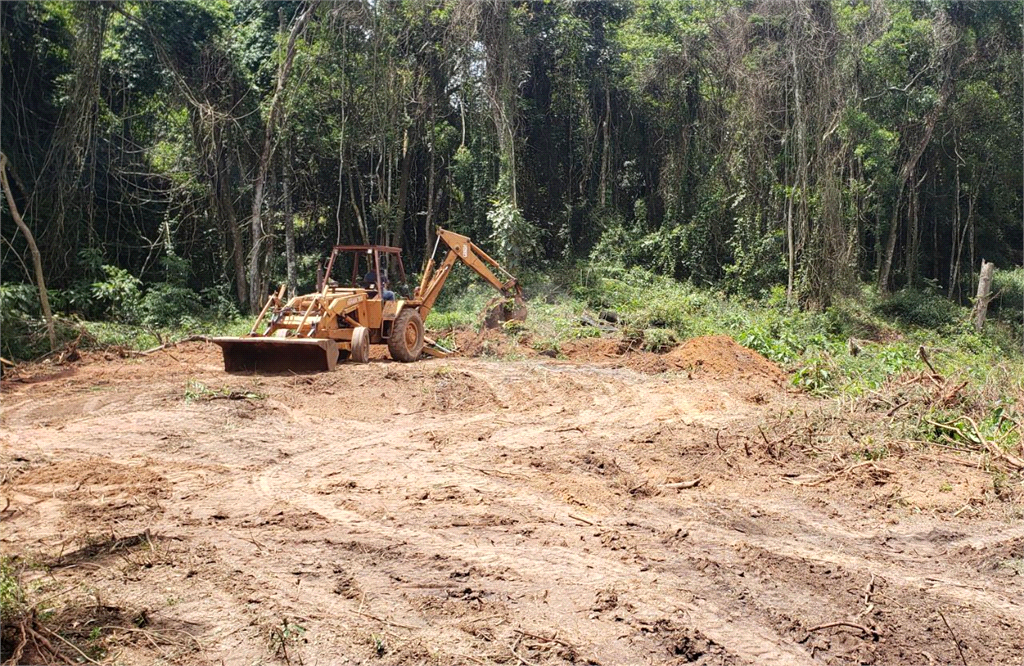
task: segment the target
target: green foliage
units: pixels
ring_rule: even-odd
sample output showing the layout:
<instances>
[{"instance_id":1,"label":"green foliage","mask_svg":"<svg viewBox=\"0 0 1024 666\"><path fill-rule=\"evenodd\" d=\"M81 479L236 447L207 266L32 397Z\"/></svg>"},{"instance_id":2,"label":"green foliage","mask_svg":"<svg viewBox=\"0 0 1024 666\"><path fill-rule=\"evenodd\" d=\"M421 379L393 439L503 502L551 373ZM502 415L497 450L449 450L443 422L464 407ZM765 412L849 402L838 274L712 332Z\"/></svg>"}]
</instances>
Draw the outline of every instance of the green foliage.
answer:
<instances>
[{"instance_id":1,"label":"green foliage","mask_svg":"<svg viewBox=\"0 0 1024 666\"><path fill-rule=\"evenodd\" d=\"M737 226L737 233L733 235L729 243L733 256L733 263L725 268L725 283L729 289L745 295L760 296L776 285L786 280L785 241L782 230L765 233L742 221Z\"/></svg>"},{"instance_id":2,"label":"green foliage","mask_svg":"<svg viewBox=\"0 0 1024 666\"><path fill-rule=\"evenodd\" d=\"M1010 326L1015 333L1016 337L1024 337L1024 268L1019 267L1013 270L998 270L994 271L992 289L993 299L990 305L990 313L1000 321Z\"/></svg>"},{"instance_id":3,"label":"green foliage","mask_svg":"<svg viewBox=\"0 0 1024 666\"><path fill-rule=\"evenodd\" d=\"M201 304L199 295L187 287L179 286L169 283L160 283L149 289L141 301L139 307L142 323L151 326L163 326L186 325L191 321L196 321L205 314Z\"/></svg>"},{"instance_id":4,"label":"green foliage","mask_svg":"<svg viewBox=\"0 0 1024 666\"><path fill-rule=\"evenodd\" d=\"M0 614L4 619L4 625L11 624L25 612L25 595L20 583L19 576L15 565L10 558L3 555L0 559Z\"/></svg>"},{"instance_id":5,"label":"green foliage","mask_svg":"<svg viewBox=\"0 0 1024 666\"><path fill-rule=\"evenodd\" d=\"M930 290L922 290L905 288L879 303L875 308L876 312L892 319L903 325L937 329L951 325L957 321L959 310L952 302Z\"/></svg>"},{"instance_id":6,"label":"green foliage","mask_svg":"<svg viewBox=\"0 0 1024 666\"><path fill-rule=\"evenodd\" d=\"M37 291L32 285L15 283L0 284L0 327L7 328L14 320L35 315L39 308Z\"/></svg>"},{"instance_id":7,"label":"green foliage","mask_svg":"<svg viewBox=\"0 0 1024 666\"><path fill-rule=\"evenodd\" d=\"M519 269L536 254L539 241L539 233L537 228L526 221L521 211L509 199L500 199L492 202L492 208L487 214L487 218L492 228L491 240L497 248L496 253L500 261L511 270Z\"/></svg>"},{"instance_id":8,"label":"green foliage","mask_svg":"<svg viewBox=\"0 0 1024 666\"><path fill-rule=\"evenodd\" d=\"M673 330L662 328L648 328L643 331L642 335L643 341L642 345L644 350L654 352L661 352L675 347L679 342Z\"/></svg>"},{"instance_id":9,"label":"green foliage","mask_svg":"<svg viewBox=\"0 0 1024 666\"><path fill-rule=\"evenodd\" d=\"M41 316L37 289L31 285L14 283L0 284L0 355L9 360L25 360L40 356L51 351L45 322ZM75 340L79 332L73 322L57 316L53 321L58 345Z\"/></svg>"},{"instance_id":10,"label":"green foliage","mask_svg":"<svg viewBox=\"0 0 1024 666\"><path fill-rule=\"evenodd\" d=\"M235 390L225 386L218 389L212 389L204 383L192 378L188 378L186 384L183 395L183 400L187 403L206 401L217 399L246 400L262 400L266 398L266 394L255 390L241 391Z\"/></svg>"},{"instance_id":11,"label":"green foliage","mask_svg":"<svg viewBox=\"0 0 1024 666\"><path fill-rule=\"evenodd\" d=\"M92 288L93 298L104 306L106 314L116 318L125 323L133 323L138 321L140 313L140 307L142 298L141 281L125 269L105 264L102 269L106 276L106 280L93 283Z\"/></svg>"}]
</instances>

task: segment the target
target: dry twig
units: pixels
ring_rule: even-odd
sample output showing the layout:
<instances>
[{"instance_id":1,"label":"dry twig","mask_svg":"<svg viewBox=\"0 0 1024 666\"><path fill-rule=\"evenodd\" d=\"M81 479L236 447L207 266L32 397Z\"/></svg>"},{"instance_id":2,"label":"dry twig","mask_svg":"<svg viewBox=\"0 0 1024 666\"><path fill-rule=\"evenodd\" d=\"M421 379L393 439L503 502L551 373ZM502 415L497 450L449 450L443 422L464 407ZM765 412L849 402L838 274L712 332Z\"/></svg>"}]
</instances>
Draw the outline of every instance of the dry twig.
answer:
<instances>
[{"instance_id":1,"label":"dry twig","mask_svg":"<svg viewBox=\"0 0 1024 666\"><path fill-rule=\"evenodd\" d=\"M937 610L938 613L943 622L953 639L962 662L963 666L967 666L967 662L957 637L953 631L941 610Z\"/></svg>"}]
</instances>

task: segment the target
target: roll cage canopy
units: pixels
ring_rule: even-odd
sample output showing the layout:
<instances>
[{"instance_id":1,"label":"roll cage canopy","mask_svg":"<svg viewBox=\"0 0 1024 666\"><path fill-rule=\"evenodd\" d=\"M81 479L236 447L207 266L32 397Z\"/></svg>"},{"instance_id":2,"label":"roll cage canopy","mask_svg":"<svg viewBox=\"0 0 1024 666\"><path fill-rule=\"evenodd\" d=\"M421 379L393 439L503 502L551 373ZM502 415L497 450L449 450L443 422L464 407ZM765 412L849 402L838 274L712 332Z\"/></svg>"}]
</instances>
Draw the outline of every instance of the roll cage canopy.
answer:
<instances>
[{"instance_id":1,"label":"roll cage canopy","mask_svg":"<svg viewBox=\"0 0 1024 666\"><path fill-rule=\"evenodd\" d=\"M406 279L401 253L401 248L381 245L335 245L332 250L326 269L322 277L318 278L317 291L322 291L326 280L329 280L337 257L341 254L348 254L352 256L352 284L356 285L361 283L362 274L359 268L361 257L366 257L370 268L375 274L377 279L375 287L378 293L383 293L383 286L380 281L382 264L382 258L391 256L398 269L398 282L404 283Z\"/></svg>"}]
</instances>

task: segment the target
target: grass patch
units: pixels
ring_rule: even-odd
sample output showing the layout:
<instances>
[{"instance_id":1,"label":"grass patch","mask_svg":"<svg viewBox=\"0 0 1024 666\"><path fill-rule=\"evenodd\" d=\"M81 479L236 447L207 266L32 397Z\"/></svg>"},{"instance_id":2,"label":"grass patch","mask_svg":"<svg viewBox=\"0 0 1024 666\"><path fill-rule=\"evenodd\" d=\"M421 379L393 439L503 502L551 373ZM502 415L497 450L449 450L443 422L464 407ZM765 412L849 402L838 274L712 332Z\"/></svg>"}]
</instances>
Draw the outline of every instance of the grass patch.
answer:
<instances>
[{"instance_id":1,"label":"grass patch","mask_svg":"<svg viewBox=\"0 0 1024 666\"><path fill-rule=\"evenodd\" d=\"M218 399L239 400L262 400L266 398L267 394L254 390L240 390L224 387L215 390L195 379L189 378L184 389L183 398L186 403L209 401Z\"/></svg>"}]
</instances>

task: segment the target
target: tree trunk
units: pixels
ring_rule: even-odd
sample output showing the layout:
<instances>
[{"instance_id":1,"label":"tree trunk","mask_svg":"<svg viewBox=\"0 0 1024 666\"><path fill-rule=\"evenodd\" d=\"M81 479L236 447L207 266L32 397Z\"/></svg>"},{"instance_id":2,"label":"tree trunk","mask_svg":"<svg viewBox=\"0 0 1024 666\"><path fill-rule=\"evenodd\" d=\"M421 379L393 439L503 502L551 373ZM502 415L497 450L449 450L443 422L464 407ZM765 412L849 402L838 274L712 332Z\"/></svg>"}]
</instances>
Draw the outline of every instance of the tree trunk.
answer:
<instances>
[{"instance_id":1,"label":"tree trunk","mask_svg":"<svg viewBox=\"0 0 1024 666\"><path fill-rule=\"evenodd\" d=\"M344 163L344 152L346 121L346 115L342 109L342 116L341 129L339 141L339 157L338 180L338 195L336 213L336 244L341 244L342 226L342 218L341 213L343 193L344 189L343 184L343 179L345 174Z\"/></svg>"},{"instance_id":2,"label":"tree trunk","mask_svg":"<svg viewBox=\"0 0 1024 666\"><path fill-rule=\"evenodd\" d=\"M916 273L919 256L920 231L918 206L919 200L918 195L919 183L912 187L909 198L908 215L909 222L907 254L906 255L906 271L908 284L913 284L916 280Z\"/></svg>"},{"instance_id":3,"label":"tree trunk","mask_svg":"<svg viewBox=\"0 0 1024 666\"><path fill-rule=\"evenodd\" d=\"M605 94L605 113L604 120L602 124L603 136L602 157L599 187L599 207L605 207L608 205L607 196L607 186L610 168L611 132L610 124L611 118L610 91L606 83Z\"/></svg>"},{"instance_id":4,"label":"tree trunk","mask_svg":"<svg viewBox=\"0 0 1024 666\"><path fill-rule=\"evenodd\" d=\"M403 138L401 165L397 208L394 221L395 225L393 240L395 246L402 247L403 241L404 221L407 204L409 185L411 177L411 170L413 158L410 149L409 131L406 127Z\"/></svg>"},{"instance_id":5,"label":"tree trunk","mask_svg":"<svg viewBox=\"0 0 1024 666\"><path fill-rule=\"evenodd\" d=\"M41 256L33 235L23 220L17 207L6 175L7 157L4 153L0 152L0 181L14 221L25 237L32 256L37 285L42 311L46 325L51 350L55 349L57 344L54 325L47 292L42 265Z\"/></svg>"},{"instance_id":6,"label":"tree trunk","mask_svg":"<svg viewBox=\"0 0 1024 666\"><path fill-rule=\"evenodd\" d=\"M294 214L291 193L291 151L287 149L282 171L282 185L285 241L287 272L287 280L289 297L294 297L298 292L294 223Z\"/></svg>"},{"instance_id":7,"label":"tree trunk","mask_svg":"<svg viewBox=\"0 0 1024 666\"><path fill-rule=\"evenodd\" d=\"M230 233L232 245L232 256L235 275L236 293L240 307L245 307L249 300L248 287L246 278L244 242L242 236L242 231L237 218L233 201L226 185L222 182L220 186L221 207Z\"/></svg>"},{"instance_id":8,"label":"tree trunk","mask_svg":"<svg viewBox=\"0 0 1024 666\"><path fill-rule=\"evenodd\" d=\"M982 258L979 283L973 310L974 327L979 332L983 330L984 325L987 313L987 309L990 299L989 295L993 279L994 265L992 262L987 262Z\"/></svg>"},{"instance_id":9,"label":"tree trunk","mask_svg":"<svg viewBox=\"0 0 1024 666\"><path fill-rule=\"evenodd\" d=\"M356 199L355 187L353 185L353 180L350 171L347 175L348 183L348 188L350 195L350 201L357 221L359 233L363 244L369 244L367 224Z\"/></svg>"},{"instance_id":10,"label":"tree trunk","mask_svg":"<svg viewBox=\"0 0 1024 666\"><path fill-rule=\"evenodd\" d=\"M263 146L253 190L253 196L250 220L252 239L252 245L249 257L249 279L250 309L255 314L260 307L263 291L261 264L264 233L262 215L265 184L269 168L276 146L275 137L276 125L280 112L283 94L294 60L297 39L307 25L320 1L311 0L306 9L295 21L290 31L287 43L285 58L279 67L276 88L270 104L265 130Z\"/></svg>"}]
</instances>

